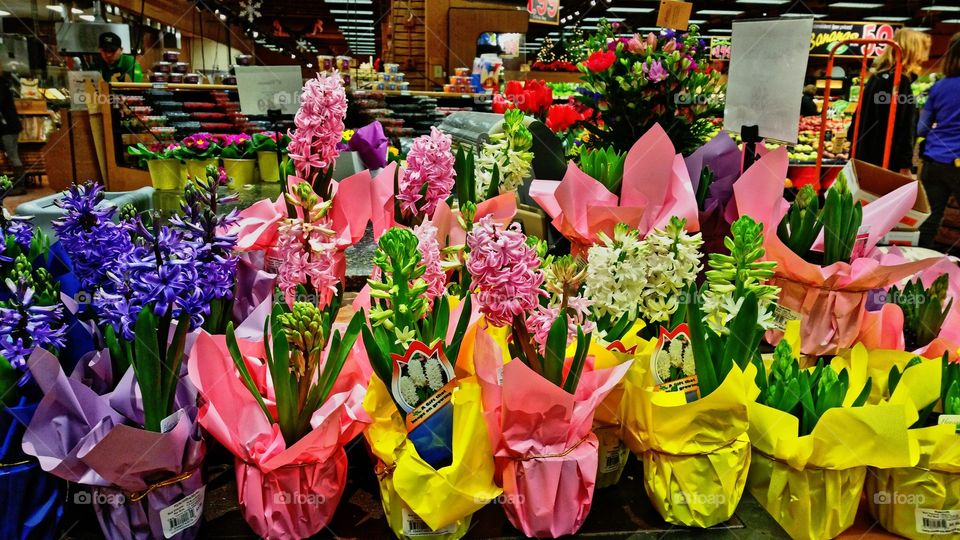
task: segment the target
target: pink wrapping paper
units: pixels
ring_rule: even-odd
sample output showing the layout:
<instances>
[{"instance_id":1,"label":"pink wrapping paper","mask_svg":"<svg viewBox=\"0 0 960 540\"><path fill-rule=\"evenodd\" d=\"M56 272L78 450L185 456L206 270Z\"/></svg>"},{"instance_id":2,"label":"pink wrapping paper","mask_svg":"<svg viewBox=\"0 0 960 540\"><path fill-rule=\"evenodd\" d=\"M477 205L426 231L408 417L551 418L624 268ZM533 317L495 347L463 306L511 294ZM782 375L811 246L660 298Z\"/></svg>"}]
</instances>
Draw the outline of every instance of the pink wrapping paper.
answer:
<instances>
[{"instance_id":1,"label":"pink wrapping paper","mask_svg":"<svg viewBox=\"0 0 960 540\"><path fill-rule=\"evenodd\" d=\"M45 471L72 482L92 486L95 493L119 495L108 499L111 503L98 507L98 518L107 538L128 539L164 538L159 511L202 487L201 469L206 447L196 421L196 392L187 380L182 380L175 401L181 408L177 422L165 433L150 432L130 425L142 423L142 412L132 368L127 371L112 391L99 394L81 382L109 369L109 355L104 352L91 352L76 366L75 376L67 377L56 358L45 350L36 349L27 365L45 395L24 435L22 446L25 453L35 456ZM154 482L170 479L191 472L183 481L154 490L138 501L129 501L129 494L144 491ZM194 526L174 536L179 539L195 538L200 521Z\"/></svg>"},{"instance_id":2,"label":"pink wrapping paper","mask_svg":"<svg viewBox=\"0 0 960 540\"><path fill-rule=\"evenodd\" d=\"M825 267L809 263L793 252L779 240L775 230L789 206L782 196L788 164L787 151L782 148L767 153L734 184L735 201L741 215L747 215L764 224L766 259L777 262L776 276L770 283L782 288L779 304L800 313L802 318L801 331L802 353L812 355L836 354L839 349L852 346L856 341L863 323L868 290L889 286L934 264L935 259L886 266L874 257L861 257L849 264L841 262ZM863 224L870 226L870 236L866 248L866 253L872 253L878 240L911 208L916 198L917 184L913 182L864 207ZM783 333L770 331L767 336L768 342L777 343Z\"/></svg>"},{"instance_id":3,"label":"pink wrapping paper","mask_svg":"<svg viewBox=\"0 0 960 540\"><path fill-rule=\"evenodd\" d=\"M571 395L540 376L518 359L504 365L500 346L480 327L476 337L474 360L478 379L482 389L485 415L505 498L504 510L512 524L530 537L556 537L576 533L585 521L591 507L598 463L598 441L592 431L593 416L598 405L623 377L630 365L630 361L610 369L595 371L589 366L585 368L575 395Z\"/></svg>"},{"instance_id":4,"label":"pink wrapping paper","mask_svg":"<svg viewBox=\"0 0 960 540\"><path fill-rule=\"evenodd\" d=\"M438 230L437 238L441 249L450 246L464 245L466 241L466 232L458 220L460 213L450 208L445 201L441 201L438 205L433 217L429 220ZM495 221L505 226L512 221L517 211L516 195L512 193L504 193L478 204L474 217L474 224L486 215L491 215Z\"/></svg>"},{"instance_id":5,"label":"pink wrapping paper","mask_svg":"<svg viewBox=\"0 0 960 540\"><path fill-rule=\"evenodd\" d=\"M345 485L347 464L343 445L358 435L371 420L361 407L367 380L353 355L349 358L328 399L314 415L311 424L314 430L288 448L277 425L271 425L254 398L240 380L227 348L224 336L212 336L203 332L198 338L189 359L189 374L205 399L199 413L199 422L236 457L239 498L245 519L256 533L266 538L304 538L314 535L328 523L336 508ZM238 343L255 383L266 395L269 409L275 414L269 374L264 363L259 360L265 357L263 341L249 341L238 337Z\"/></svg>"},{"instance_id":6,"label":"pink wrapping paper","mask_svg":"<svg viewBox=\"0 0 960 540\"><path fill-rule=\"evenodd\" d=\"M688 231L699 231L697 203L686 164L681 156L677 154L666 132L657 124L639 139L627 153L620 198L609 192L601 183L582 172L574 163L569 164L567 172L561 181L533 180L529 194L553 220L553 225L573 244L572 251L582 252L596 242L597 233L603 232L611 236L615 225L622 222L638 229L643 237L654 229L664 227L672 216L686 219Z\"/></svg>"},{"instance_id":7,"label":"pink wrapping paper","mask_svg":"<svg viewBox=\"0 0 960 540\"><path fill-rule=\"evenodd\" d=\"M951 360L958 360L960 347L960 267L947 256L936 258L934 264L910 279L920 278L925 287L931 286L934 280L944 274L948 274L948 288L947 299L953 299L953 304L941 328L940 334L929 344L912 352L926 358L939 358L947 351ZM888 349L903 350L905 346L903 331L904 323L904 315L898 306L886 304L880 310L866 313L859 340L869 349ZM875 254L874 258L887 265L907 263L899 248L893 247L885 254Z\"/></svg>"}]
</instances>

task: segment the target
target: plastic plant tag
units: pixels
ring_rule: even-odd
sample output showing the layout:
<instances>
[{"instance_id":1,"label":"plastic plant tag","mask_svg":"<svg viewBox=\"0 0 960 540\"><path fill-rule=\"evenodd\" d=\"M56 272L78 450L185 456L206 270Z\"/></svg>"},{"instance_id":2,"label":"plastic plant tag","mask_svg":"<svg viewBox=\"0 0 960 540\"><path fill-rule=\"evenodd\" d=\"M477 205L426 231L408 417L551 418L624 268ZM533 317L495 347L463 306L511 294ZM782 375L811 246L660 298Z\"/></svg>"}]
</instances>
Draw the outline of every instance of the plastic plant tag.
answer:
<instances>
[{"instance_id":1,"label":"plastic plant tag","mask_svg":"<svg viewBox=\"0 0 960 540\"><path fill-rule=\"evenodd\" d=\"M861 258L865 256L867 246L870 236L870 225L863 225L858 231L853 247L851 257L851 261Z\"/></svg>"},{"instance_id":2,"label":"plastic plant tag","mask_svg":"<svg viewBox=\"0 0 960 540\"><path fill-rule=\"evenodd\" d=\"M456 523L434 530L429 527L416 513L405 507L402 508L403 534L407 537L436 536L454 533L456 529Z\"/></svg>"},{"instance_id":3,"label":"plastic plant tag","mask_svg":"<svg viewBox=\"0 0 960 540\"><path fill-rule=\"evenodd\" d=\"M656 391L673 392L684 392L688 403L699 400L699 391L688 327L685 323L670 332L661 327L657 344L651 357L651 372L654 376L655 386Z\"/></svg>"},{"instance_id":4,"label":"plastic plant tag","mask_svg":"<svg viewBox=\"0 0 960 540\"><path fill-rule=\"evenodd\" d=\"M433 467L437 468L450 464L453 456L452 447L453 410L449 400L457 384L453 368L445 356L442 347L442 342L438 340L431 348L419 341L411 342L403 356L393 355L394 364L390 390L397 404L405 414L405 422L409 438L422 458Z\"/></svg>"},{"instance_id":5,"label":"plastic plant tag","mask_svg":"<svg viewBox=\"0 0 960 540\"><path fill-rule=\"evenodd\" d=\"M189 528L196 524L202 517L205 492L205 485L201 487L188 496L160 511L160 517L162 525L164 537L168 539Z\"/></svg>"},{"instance_id":6,"label":"plastic plant tag","mask_svg":"<svg viewBox=\"0 0 960 540\"><path fill-rule=\"evenodd\" d=\"M162 420L160 424L160 433L167 433L177 425L184 414L184 409L180 409L175 412Z\"/></svg>"},{"instance_id":7,"label":"plastic plant tag","mask_svg":"<svg viewBox=\"0 0 960 540\"><path fill-rule=\"evenodd\" d=\"M960 415L953 415L941 414L938 418L938 425L947 424L960 425Z\"/></svg>"},{"instance_id":8,"label":"plastic plant tag","mask_svg":"<svg viewBox=\"0 0 960 540\"><path fill-rule=\"evenodd\" d=\"M773 315L773 317L775 328L781 331L786 331L787 323L794 320L799 321L801 320L801 314L796 311L776 303Z\"/></svg>"},{"instance_id":9,"label":"plastic plant tag","mask_svg":"<svg viewBox=\"0 0 960 540\"><path fill-rule=\"evenodd\" d=\"M916 508L916 529L918 533L940 535L960 533L960 510L944 510L920 508Z\"/></svg>"}]
</instances>

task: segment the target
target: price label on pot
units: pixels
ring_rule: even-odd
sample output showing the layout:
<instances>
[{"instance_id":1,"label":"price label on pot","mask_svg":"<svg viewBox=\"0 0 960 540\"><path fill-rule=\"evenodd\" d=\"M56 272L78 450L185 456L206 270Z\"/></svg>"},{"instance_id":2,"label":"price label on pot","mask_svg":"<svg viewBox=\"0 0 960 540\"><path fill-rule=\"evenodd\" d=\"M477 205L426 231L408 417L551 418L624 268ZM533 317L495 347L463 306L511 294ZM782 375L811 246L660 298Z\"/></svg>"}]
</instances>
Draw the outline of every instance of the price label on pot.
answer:
<instances>
[{"instance_id":1,"label":"price label on pot","mask_svg":"<svg viewBox=\"0 0 960 540\"><path fill-rule=\"evenodd\" d=\"M617 440L615 444L602 446L600 459L601 461L601 473L611 473L616 472L627 459L628 450L622 441Z\"/></svg>"},{"instance_id":2,"label":"price label on pot","mask_svg":"<svg viewBox=\"0 0 960 540\"><path fill-rule=\"evenodd\" d=\"M431 529L419 516L404 506L402 510L403 532L404 536L412 537L421 536L433 536L438 535L451 534L456 531L456 525L452 524L436 530Z\"/></svg>"},{"instance_id":3,"label":"price label on pot","mask_svg":"<svg viewBox=\"0 0 960 540\"><path fill-rule=\"evenodd\" d=\"M934 509L916 508L916 531L923 534L951 534L960 533L960 510L942 510Z\"/></svg>"},{"instance_id":4,"label":"price label on pot","mask_svg":"<svg viewBox=\"0 0 960 540\"><path fill-rule=\"evenodd\" d=\"M947 424L956 425L960 425L960 415L953 415L941 414L938 419L938 425Z\"/></svg>"},{"instance_id":5,"label":"price label on pot","mask_svg":"<svg viewBox=\"0 0 960 540\"><path fill-rule=\"evenodd\" d=\"M201 486L198 490L170 506L160 511L160 516L164 537L168 539L196 524L202 516L202 512L205 492L205 486Z\"/></svg>"},{"instance_id":6,"label":"price label on pot","mask_svg":"<svg viewBox=\"0 0 960 540\"><path fill-rule=\"evenodd\" d=\"M801 320L801 316L798 312L784 306L777 304L773 314L773 323L775 328L781 331L785 331L788 321Z\"/></svg>"}]
</instances>

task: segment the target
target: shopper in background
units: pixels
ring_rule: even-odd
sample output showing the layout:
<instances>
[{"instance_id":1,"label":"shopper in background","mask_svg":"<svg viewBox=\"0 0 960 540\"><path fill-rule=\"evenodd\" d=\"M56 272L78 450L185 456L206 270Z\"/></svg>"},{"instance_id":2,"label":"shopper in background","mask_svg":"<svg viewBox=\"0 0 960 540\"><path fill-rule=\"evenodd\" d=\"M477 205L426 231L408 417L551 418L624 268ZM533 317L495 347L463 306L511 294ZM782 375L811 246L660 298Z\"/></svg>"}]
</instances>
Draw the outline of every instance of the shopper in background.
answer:
<instances>
[{"instance_id":1,"label":"shopper in background","mask_svg":"<svg viewBox=\"0 0 960 540\"><path fill-rule=\"evenodd\" d=\"M26 192L24 169L18 150L18 140L22 127L15 103L14 94L12 88L12 79L7 74L3 73L2 64L0 64L0 141L2 141L3 150L13 170L13 186L8 195L20 195Z\"/></svg>"},{"instance_id":2,"label":"shopper in background","mask_svg":"<svg viewBox=\"0 0 960 540\"><path fill-rule=\"evenodd\" d=\"M116 33L106 32L99 36L100 71L104 80L110 82L141 82L143 78L141 66L132 55L123 53L121 39Z\"/></svg>"},{"instance_id":3,"label":"shopper in background","mask_svg":"<svg viewBox=\"0 0 960 540\"><path fill-rule=\"evenodd\" d=\"M918 130L919 135L926 138L923 147L923 164L921 170L921 180L927 193L932 213L921 227L921 247L931 247L940 227L949 197L953 194L960 202L960 32L951 39L948 50L942 60L942 70L945 78L939 81L930 89L928 99L921 114Z\"/></svg>"},{"instance_id":4,"label":"shopper in background","mask_svg":"<svg viewBox=\"0 0 960 540\"><path fill-rule=\"evenodd\" d=\"M893 39L902 48L902 75L899 86L890 157L888 168L908 175L912 173L914 149L916 138L917 112L916 99L912 91L911 84L922 71L923 63L929 59L930 37L923 33L907 29L899 29ZM856 158L882 167L889 120L889 114L893 91L893 82L896 66L896 56L892 48L888 47L882 55L875 60L868 80L860 97L860 109L855 122L859 123L859 138L856 142ZM855 124L851 124L848 134L848 139L853 140Z\"/></svg>"},{"instance_id":5,"label":"shopper in background","mask_svg":"<svg viewBox=\"0 0 960 540\"><path fill-rule=\"evenodd\" d=\"M821 114L813 98L816 94L816 85L810 84L803 87L803 92L801 106L801 116L815 116Z\"/></svg>"}]
</instances>

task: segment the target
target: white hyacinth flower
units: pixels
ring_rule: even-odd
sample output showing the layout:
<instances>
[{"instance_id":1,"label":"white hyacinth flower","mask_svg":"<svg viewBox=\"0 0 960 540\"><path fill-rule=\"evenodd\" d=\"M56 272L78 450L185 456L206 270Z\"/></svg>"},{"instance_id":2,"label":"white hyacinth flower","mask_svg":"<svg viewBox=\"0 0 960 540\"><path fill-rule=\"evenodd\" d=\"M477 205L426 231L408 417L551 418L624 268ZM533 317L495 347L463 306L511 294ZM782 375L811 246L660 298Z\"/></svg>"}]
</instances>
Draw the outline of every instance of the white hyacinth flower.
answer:
<instances>
[{"instance_id":1,"label":"white hyacinth flower","mask_svg":"<svg viewBox=\"0 0 960 540\"><path fill-rule=\"evenodd\" d=\"M426 376L430 390L435 392L439 390L444 384L442 367L439 361L436 357L431 357L426 364Z\"/></svg>"},{"instance_id":2,"label":"white hyacinth flower","mask_svg":"<svg viewBox=\"0 0 960 540\"><path fill-rule=\"evenodd\" d=\"M427 385L427 377L424 371L423 364L418 358L411 358L407 365L409 377L417 387L421 387Z\"/></svg>"},{"instance_id":3,"label":"white hyacinth flower","mask_svg":"<svg viewBox=\"0 0 960 540\"><path fill-rule=\"evenodd\" d=\"M399 377L399 389L403 400L407 402L408 405L416 407L415 406L419 405L419 398L417 393L416 386L410 377L404 376Z\"/></svg>"}]
</instances>

